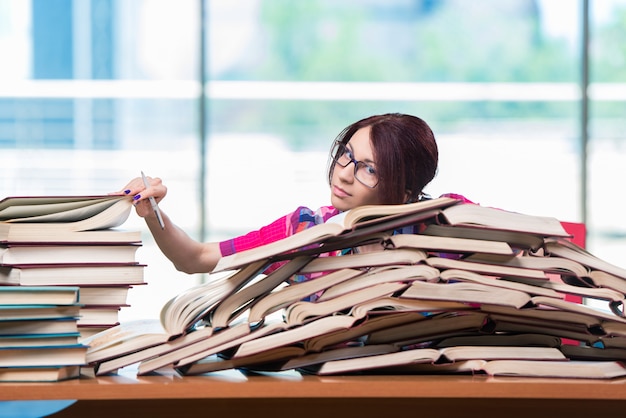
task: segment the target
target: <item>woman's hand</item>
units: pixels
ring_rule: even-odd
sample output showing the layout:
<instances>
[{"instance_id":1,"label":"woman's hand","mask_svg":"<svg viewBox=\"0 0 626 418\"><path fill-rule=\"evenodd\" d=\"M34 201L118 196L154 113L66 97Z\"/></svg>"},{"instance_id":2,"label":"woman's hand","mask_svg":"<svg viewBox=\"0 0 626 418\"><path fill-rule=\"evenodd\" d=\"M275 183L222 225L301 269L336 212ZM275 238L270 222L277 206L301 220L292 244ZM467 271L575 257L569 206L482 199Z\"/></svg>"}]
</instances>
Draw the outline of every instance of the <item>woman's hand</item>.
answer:
<instances>
[{"instance_id":1,"label":"woman's hand","mask_svg":"<svg viewBox=\"0 0 626 418\"><path fill-rule=\"evenodd\" d=\"M117 195L132 195L137 214L142 217L145 217L154 213L148 199L150 197L154 197L158 203L167 195L167 187L163 184L161 179L157 177L146 177L146 178L150 186L146 188L141 177L137 177L132 180L118 192L110 193Z\"/></svg>"},{"instance_id":2,"label":"woman's hand","mask_svg":"<svg viewBox=\"0 0 626 418\"><path fill-rule=\"evenodd\" d=\"M158 177L146 177L149 187L145 186L142 177L137 177L132 180L123 188L119 191L110 194L115 195L132 195L137 214L145 219L147 225L156 243L165 256L173 263L176 269L189 274L211 272L221 257L219 243L201 243L188 236L181 228L177 227L162 210L161 214L166 228L161 227L148 198L153 197L158 203L167 195L167 188Z\"/></svg>"}]
</instances>

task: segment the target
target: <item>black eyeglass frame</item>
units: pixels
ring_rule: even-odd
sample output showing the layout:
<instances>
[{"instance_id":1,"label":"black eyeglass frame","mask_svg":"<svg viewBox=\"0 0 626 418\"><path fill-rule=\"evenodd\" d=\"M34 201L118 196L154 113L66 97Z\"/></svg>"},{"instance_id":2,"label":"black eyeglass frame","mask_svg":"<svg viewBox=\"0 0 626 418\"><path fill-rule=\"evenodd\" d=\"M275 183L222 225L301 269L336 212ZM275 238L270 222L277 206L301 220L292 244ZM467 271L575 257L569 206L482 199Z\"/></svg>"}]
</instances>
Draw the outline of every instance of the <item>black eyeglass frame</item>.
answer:
<instances>
[{"instance_id":1,"label":"black eyeglass frame","mask_svg":"<svg viewBox=\"0 0 626 418\"><path fill-rule=\"evenodd\" d=\"M376 175L376 183L373 185L369 185L359 178L358 173L360 167L372 167L371 165L362 161L357 160L353 157L352 152L347 146L348 145L338 141L334 141L331 151L330 157L334 163L344 168L348 166L350 163L354 163L354 175L355 179L365 186L372 189L376 187L380 182L380 178ZM339 160L342 156L349 159L345 164L340 163Z\"/></svg>"}]
</instances>

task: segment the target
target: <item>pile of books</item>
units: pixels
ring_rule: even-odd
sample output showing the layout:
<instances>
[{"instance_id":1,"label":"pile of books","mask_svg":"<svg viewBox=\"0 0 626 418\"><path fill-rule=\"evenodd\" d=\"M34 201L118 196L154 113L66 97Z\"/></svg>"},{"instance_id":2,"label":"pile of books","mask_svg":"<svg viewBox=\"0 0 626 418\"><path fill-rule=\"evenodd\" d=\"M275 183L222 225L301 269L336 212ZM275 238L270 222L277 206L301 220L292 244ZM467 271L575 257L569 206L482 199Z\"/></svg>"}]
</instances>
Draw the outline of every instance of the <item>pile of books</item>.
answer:
<instances>
[{"instance_id":1,"label":"pile of books","mask_svg":"<svg viewBox=\"0 0 626 418\"><path fill-rule=\"evenodd\" d=\"M533 216L458 202L453 199L444 198L406 205L361 207L345 213L343 218L306 230L278 242L223 258L207 283L186 290L164 305L158 320L123 323L90 338L87 359L99 376L136 364L138 375L173 369L184 376L234 368L253 371L295 371L318 374L375 373L477 373L499 375L607 378L626 375L626 322L623 305L626 288L626 271L597 257L571 241L571 235L556 218ZM418 224L423 227L419 234L392 234L401 227ZM294 274L311 275L311 280L284 285ZM329 250L355 249L350 255L323 257ZM605 303L606 309L598 309L579 302L593 299ZM260 273L272 262L281 265L267 276Z\"/></svg>"},{"instance_id":2,"label":"pile of books","mask_svg":"<svg viewBox=\"0 0 626 418\"><path fill-rule=\"evenodd\" d=\"M83 339L119 324L118 317L120 309L128 307L127 298L130 287L144 283L143 266L136 261L136 253L141 244L141 231L130 231L117 228L128 218L132 205L130 198L119 196L31 196L6 198L0 201L0 292L8 297L0 304L0 311L3 315L0 325L2 352L8 355L10 349L20 353L35 353L35 349L48 350L52 347L58 352L60 346L76 354L82 351L83 361L79 364L75 356L71 363L73 369L55 369L57 378L76 377L77 365L85 364L86 345L81 344ZM55 296L73 290L74 299L60 304L47 295ZM32 355L42 360L54 358L52 354L45 351ZM33 362L33 366L58 366L59 364ZM18 304L9 295L23 294ZM35 375L31 368L32 375L23 374L24 379Z\"/></svg>"},{"instance_id":3,"label":"pile of books","mask_svg":"<svg viewBox=\"0 0 626 418\"><path fill-rule=\"evenodd\" d=\"M0 381L54 381L77 377L80 372L80 367L85 364L87 347L79 342L79 334L77 326L77 320L80 308L78 303L79 291L78 287L48 286L1 286L0 291Z\"/></svg>"},{"instance_id":4,"label":"pile of books","mask_svg":"<svg viewBox=\"0 0 626 418\"><path fill-rule=\"evenodd\" d=\"M268 245L223 258L207 283L188 289L164 305L159 319L121 324L90 338L87 359L99 376L138 363L137 374L147 374L163 369L189 375L233 368L256 371L296 371L319 374L372 373L486 373L492 375L519 375L602 378L626 375L626 319L622 308L626 287L626 270L601 260L569 240L571 236L557 219L509 212L443 198L408 205L363 207L345 213L342 217ZM391 234L393 230L418 223L424 228L419 234ZM339 249L369 249L337 257L320 256ZM286 286L284 282L295 274L310 275L310 280ZM590 298L607 303L604 311L579 302ZM273 262L281 266L268 275L261 274Z\"/></svg>"}]
</instances>

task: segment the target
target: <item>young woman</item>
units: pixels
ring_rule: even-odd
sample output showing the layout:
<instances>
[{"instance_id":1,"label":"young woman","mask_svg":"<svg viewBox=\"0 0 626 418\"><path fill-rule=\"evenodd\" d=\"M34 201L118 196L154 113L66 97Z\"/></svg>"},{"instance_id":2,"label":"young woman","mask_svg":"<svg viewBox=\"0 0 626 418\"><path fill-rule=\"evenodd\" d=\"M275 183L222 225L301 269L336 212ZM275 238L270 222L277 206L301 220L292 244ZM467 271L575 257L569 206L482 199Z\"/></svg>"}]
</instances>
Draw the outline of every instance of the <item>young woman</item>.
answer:
<instances>
[{"instance_id":1,"label":"young woman","mask_svg":"<svg viewBox=\"0 0 626 418\"><path fill-rule=\"evenodd\" d=\"M438 148L432 131L425 121L415 116L394 113L373 116L360 120L344 129L334 141L329 158L328 179L331 192L331 205L314 210L302 207L266 226L242 236L221 242L202 243L192 239L172 222L166 214L162 214L165 227L161 228L147 198L154 197L158 202L166 196L167 188L159 178L148 178L150 186L146 188L141 178L134 179L118 193L133 195L137 214L144 218L157 244L178 270L188 273L211 272L221 257L279 240L317 224L323 223L336 214L363 205L408 203L426 198L422 189L435 177L438 161Z\"/></svg>"}]
</instances>

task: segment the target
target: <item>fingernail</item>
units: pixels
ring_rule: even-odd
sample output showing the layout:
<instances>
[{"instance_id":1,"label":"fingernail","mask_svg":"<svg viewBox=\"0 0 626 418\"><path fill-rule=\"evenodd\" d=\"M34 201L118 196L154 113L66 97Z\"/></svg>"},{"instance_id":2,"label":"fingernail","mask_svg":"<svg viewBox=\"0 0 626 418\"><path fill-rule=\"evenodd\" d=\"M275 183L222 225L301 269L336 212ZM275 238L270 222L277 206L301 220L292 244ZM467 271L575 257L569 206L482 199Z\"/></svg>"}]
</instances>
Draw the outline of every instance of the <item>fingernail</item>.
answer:
<instances>
[{"instance_id":1,"label":"fingernail","mask_svg":"<svg viewBox=\"0 0 626 418\"><path fill-rule=\"evenodd\" d=\"M129 189L128 189L123 192L126 194L130 194L131 190Z\"/></svg>"},{"instance_id":2,"label":"fingernail","mask_svg":"<svg viewBox=\"0 0 626 418\"><path fill-rule=\"evenodd\" d=\"M142 197L140 196L142 195L138 194L134 196L133 199L134 201L135 199L135 201L140 199Z\"/></svg>"}]
</instances>

